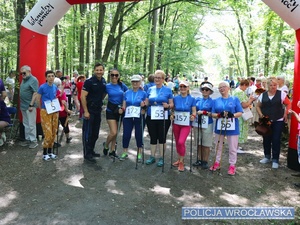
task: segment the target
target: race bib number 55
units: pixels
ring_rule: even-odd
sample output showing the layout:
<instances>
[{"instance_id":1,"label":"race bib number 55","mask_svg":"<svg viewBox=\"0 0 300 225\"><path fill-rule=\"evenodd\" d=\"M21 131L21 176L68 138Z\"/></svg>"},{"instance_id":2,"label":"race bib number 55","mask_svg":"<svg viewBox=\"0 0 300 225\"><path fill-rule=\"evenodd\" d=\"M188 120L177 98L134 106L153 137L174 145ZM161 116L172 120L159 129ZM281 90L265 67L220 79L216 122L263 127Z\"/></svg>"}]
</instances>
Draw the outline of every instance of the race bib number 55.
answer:
<instances>
[{"instance_id":1,"label":"race bib number 55","mask_svg":"<svg viewBox=\"0 0 300 225\"><path fill-rule=\"evenodd\" d=\"M217 130L235 130L235 119L227 119L227 121L224 119L218 119L217 122Z\"/></svg>"}]
</instances>

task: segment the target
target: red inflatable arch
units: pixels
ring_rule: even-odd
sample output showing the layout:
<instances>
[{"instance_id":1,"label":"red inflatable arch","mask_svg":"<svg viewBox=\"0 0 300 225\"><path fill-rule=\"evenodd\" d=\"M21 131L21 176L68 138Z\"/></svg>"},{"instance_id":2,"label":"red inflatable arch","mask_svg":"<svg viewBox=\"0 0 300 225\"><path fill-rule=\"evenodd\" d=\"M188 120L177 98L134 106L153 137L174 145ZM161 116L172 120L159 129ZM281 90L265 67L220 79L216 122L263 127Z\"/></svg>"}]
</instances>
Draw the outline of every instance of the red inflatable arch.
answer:
<instances>
[{"instance_id":1,"label":"red inflatable arch","mask_svg":"<svg viewBox=\"0 0 300 225\"><path fill-rule=\"evenodd\" d=\"M129 0L50 0L40 0L29 13L23 21L20 32L20 67L24 65L28 65L32 68L32 72L38 79L41 84L45 81L44 74L46 68L47 52L47 36L50 31L71 7L72 5L77 4L109 2L124 2ZM300 0L284 0L280 1L268 0L261 0L265 3L296 31L295 57L294 74L294 87L292 107L295 111L300 112L297 105L299 99L300 92L296 91L300 83ZM292 117L287 164L289 168L300 171L300 167L298 162L297 149L297 130L298 124L295 118ZM40 118L37 118L37 122L40 123Z\"/></svg>"}]
</instances>

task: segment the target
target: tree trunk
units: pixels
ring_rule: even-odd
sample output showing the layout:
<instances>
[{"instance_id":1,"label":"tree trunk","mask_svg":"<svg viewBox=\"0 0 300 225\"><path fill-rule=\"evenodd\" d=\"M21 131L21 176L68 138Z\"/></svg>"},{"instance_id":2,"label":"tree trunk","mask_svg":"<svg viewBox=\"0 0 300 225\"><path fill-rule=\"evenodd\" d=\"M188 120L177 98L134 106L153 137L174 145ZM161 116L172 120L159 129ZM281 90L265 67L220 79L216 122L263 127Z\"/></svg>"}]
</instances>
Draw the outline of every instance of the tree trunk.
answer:
<instances>
[{"instance_id":1,"label":"tree trunk","mask_svg":"<svg viewBox=\"0 0 300 225\"><path fill-rule=\"evenodd\" d=\"M55 25L55 48L54 46L55 52L55 68L58 69L62 69L60 68L59 53L59 30L58 25Z\"/></svg>"},{"instance_id":2,"label":"tree trunk","mask_svg":"<svg viewBox=\"0 0 300 225\"><path fill-rule=\"evenodd\" d=\"M81 4L80 7L81 23L82 21L80 28L80 32L79 49L79 67L78 69L81 74L84 70L85 61L84 59L85 47L84 42L85 44L85 30L86 26L85 17L87 9L87 5L85 4Z\"/></svg>"},{"instance_id":3,"label":"tree trunk","mask_svg":"<svg viewBox=\"0 0 300 225\"><path fill-rule=\"evenodd\" d=\"M154 10L152 13L151 33L150 36L150 44L149 65L149 71L150 73L154 73L154 64L155 52L156 38L157 20L157 10ZM153 8L157 8L158 4L158 0L154 0L154 4Z\"/></svg>"},{"instance_id":4,"label":"tree trunk","mask_svg":"<svg viewBox=\"0 0 300 225\"><path fill-rule=\"evenodd\" d=\"M99 6L98 24L98 26L96 36L95 53L95 60L97 61L101 61L102 51L102 50L103 32L105 28L104 21L106 10L106 6L102 3L100 3Z\"/></svg>"}]
</instances>

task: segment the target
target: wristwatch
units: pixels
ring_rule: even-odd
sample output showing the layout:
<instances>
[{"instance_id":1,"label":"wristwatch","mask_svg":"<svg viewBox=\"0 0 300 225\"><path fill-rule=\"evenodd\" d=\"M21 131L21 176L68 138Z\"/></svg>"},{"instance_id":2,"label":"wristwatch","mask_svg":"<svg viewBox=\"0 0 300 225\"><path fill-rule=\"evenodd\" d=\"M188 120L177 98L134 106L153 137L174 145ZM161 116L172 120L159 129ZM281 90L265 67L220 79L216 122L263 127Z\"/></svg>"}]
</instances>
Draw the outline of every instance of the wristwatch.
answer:
<instances>
[{"instance_id":1,"label":"wristwatch","mask_svg":"<svg viewBox=\"0 0 300 225\"><path fill-rule=\"evenodd\" d=\"M34 106L29 104L29 107L33 107Z\"/></svg>"}]
</instances>

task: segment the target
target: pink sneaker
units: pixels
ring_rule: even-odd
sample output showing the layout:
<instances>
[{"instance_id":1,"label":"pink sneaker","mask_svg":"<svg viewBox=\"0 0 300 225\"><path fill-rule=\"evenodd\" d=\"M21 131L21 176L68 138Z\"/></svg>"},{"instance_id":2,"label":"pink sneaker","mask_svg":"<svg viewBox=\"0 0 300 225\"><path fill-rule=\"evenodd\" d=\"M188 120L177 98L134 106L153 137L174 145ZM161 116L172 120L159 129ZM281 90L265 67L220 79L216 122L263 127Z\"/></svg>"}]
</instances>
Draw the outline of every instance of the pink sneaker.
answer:
<instances>
[{"instance_id":1,"label":"pink sneaker","mask_svg":"<svg viewBox=\"0 0 300 225\"><path fill-rule=\"evenodd\" d=\"M231 175L235 175L236 169L237 168L233 165L230 165L228 170L228 174Z\"/></svg>"},{"instance_id":2,"label":"pink sneaker","mask_svg":"<svg viewBox=\"0 0 300 225\"><path fill-rule=\"evenodd\" d=\"M211 172L212 171L216 171L216 170L220 169L220 163L219 162L215 162L213 166L210 167Z\"/></svg>"}]
</instances>

